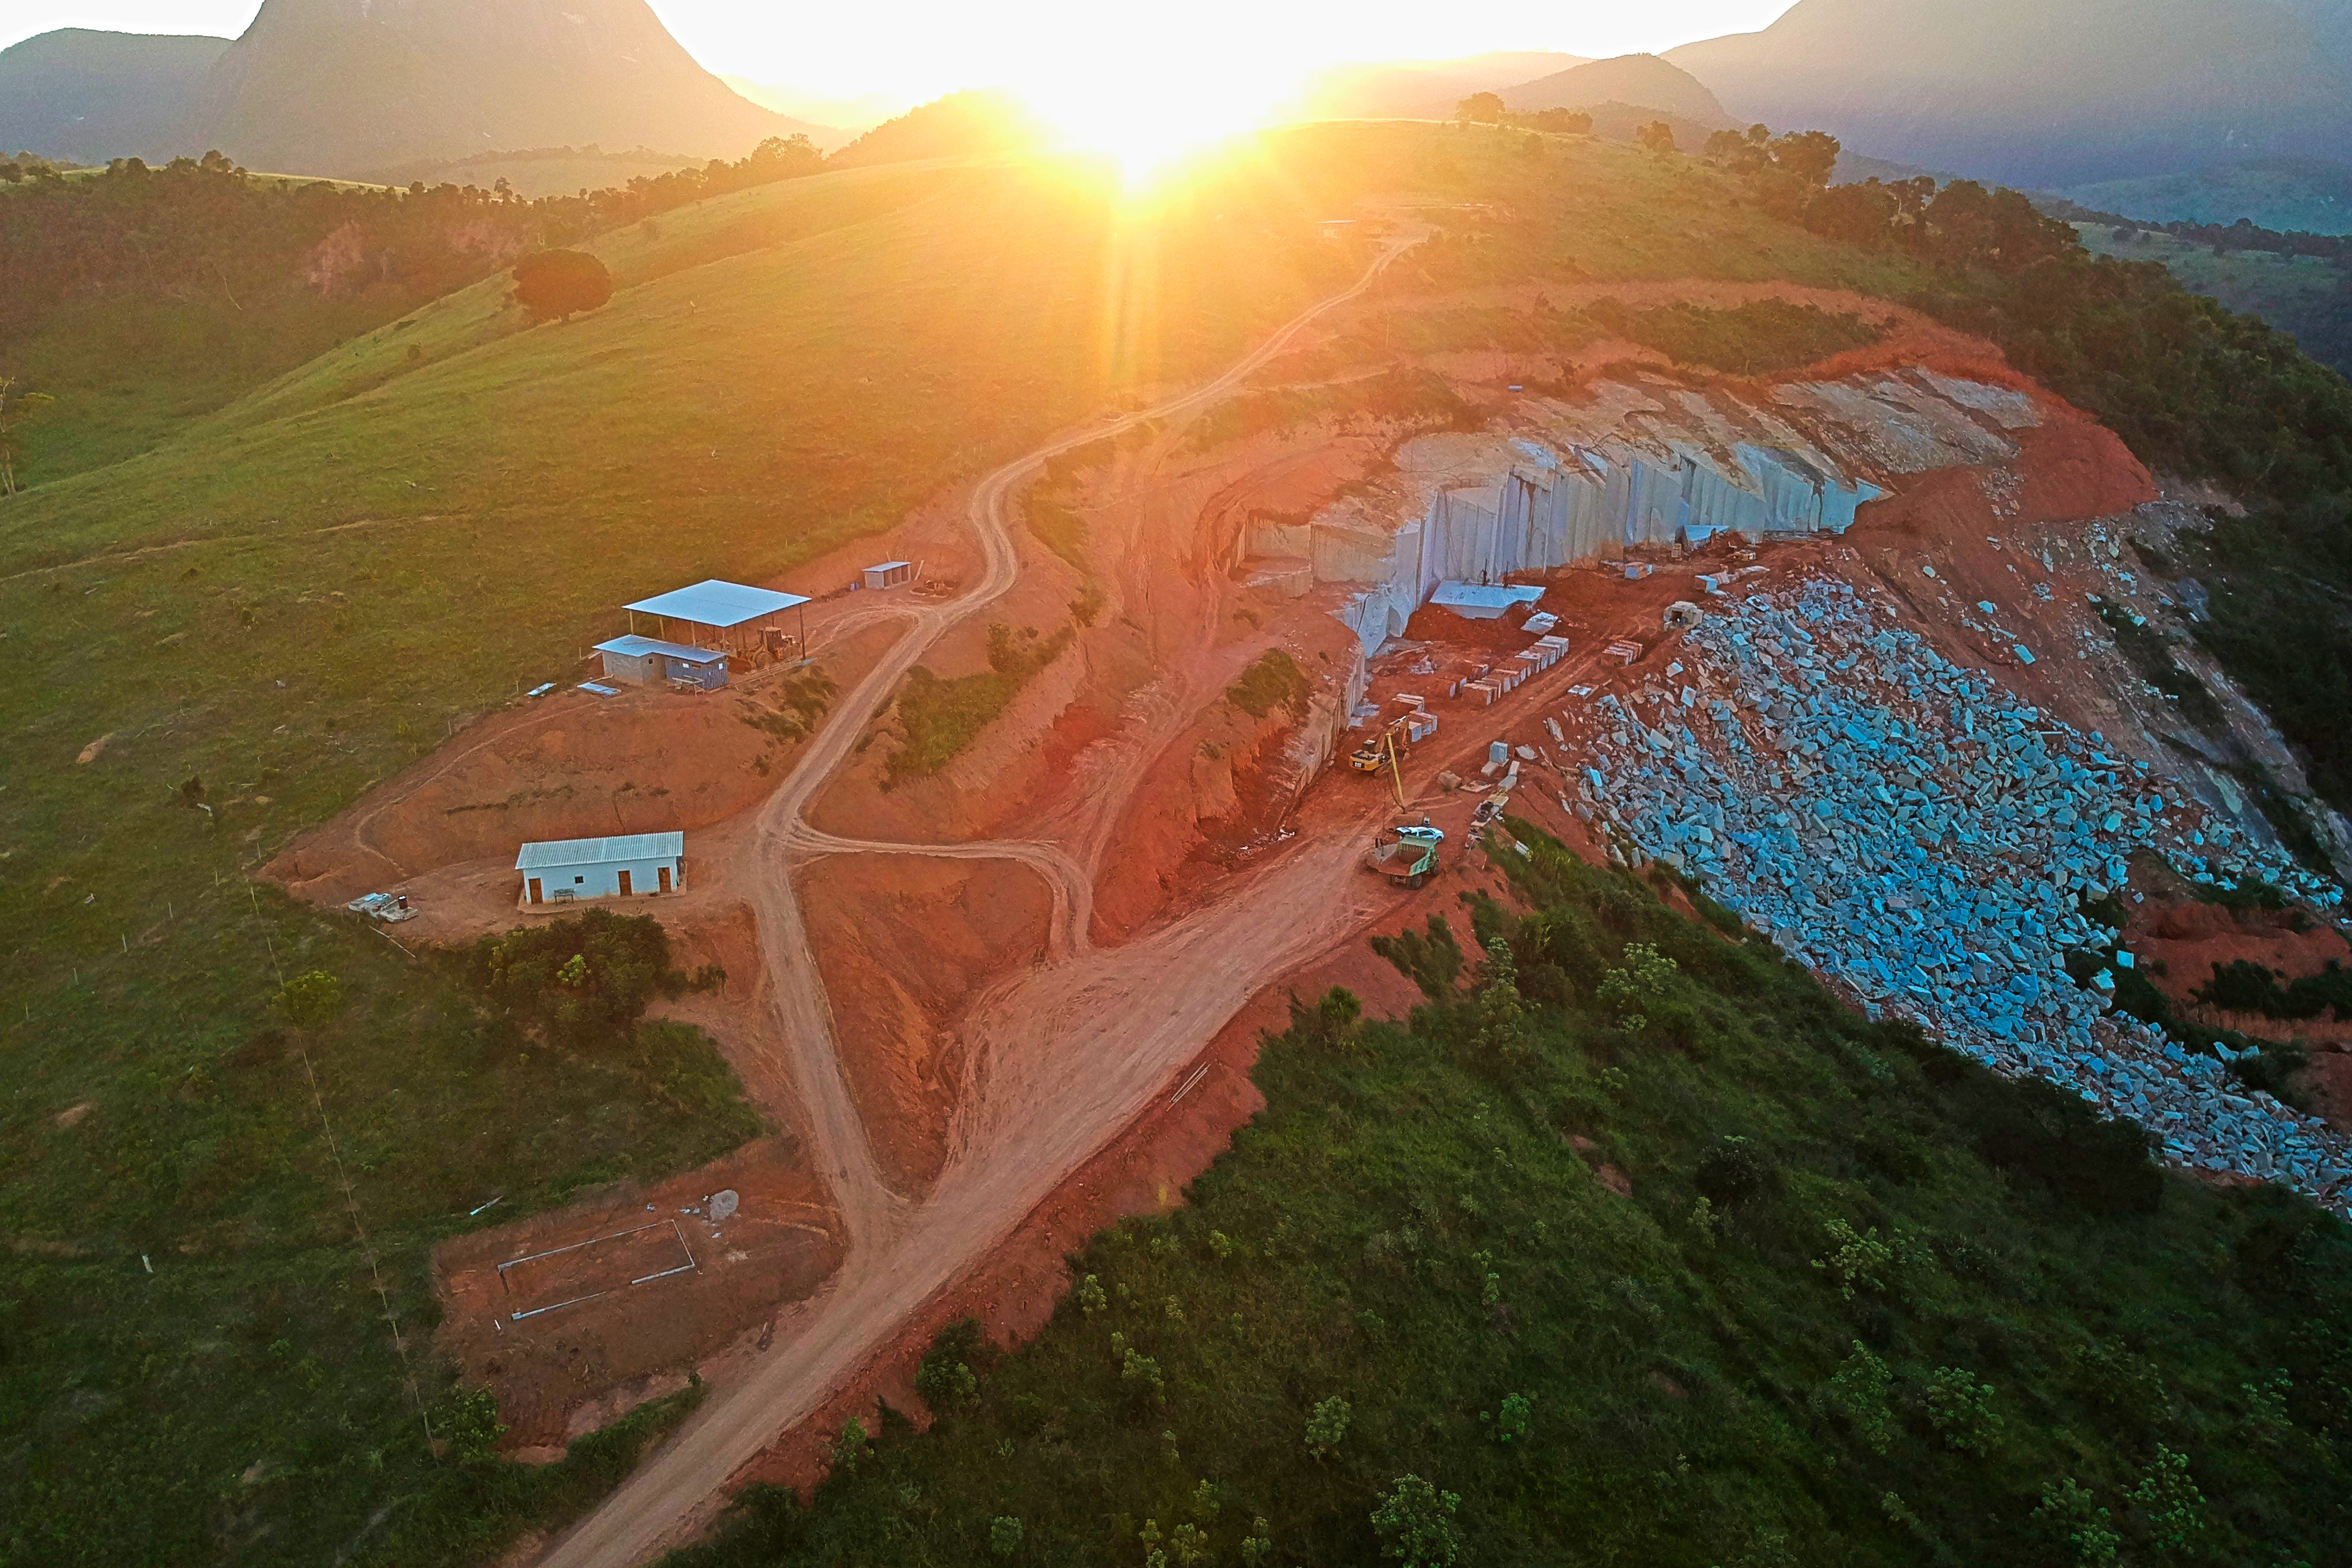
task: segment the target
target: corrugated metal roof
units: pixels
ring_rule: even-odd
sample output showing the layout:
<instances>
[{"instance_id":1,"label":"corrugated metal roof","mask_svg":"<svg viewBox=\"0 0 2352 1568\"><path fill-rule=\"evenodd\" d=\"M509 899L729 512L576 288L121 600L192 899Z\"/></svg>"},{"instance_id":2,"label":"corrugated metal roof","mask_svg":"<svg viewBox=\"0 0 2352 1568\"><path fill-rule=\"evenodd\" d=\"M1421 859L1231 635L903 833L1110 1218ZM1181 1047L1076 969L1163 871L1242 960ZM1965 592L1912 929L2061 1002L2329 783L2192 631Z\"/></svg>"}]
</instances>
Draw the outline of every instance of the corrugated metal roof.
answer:
<instances>
[{"instance_id":1,"label":"corrugated metal roof","mask_svg":"<svg viewBox=\"0 0 2352 1568\"><path fill-rule=\"evenodd\" d=\"M590 865L619 862L675 859L683 854L682 831L623 836L522 843L515 867L517 871Z\"/></svg>"},{"instance_id":2,"label":"corrugated metal roof","mask_svg":"<svg viewBox=\"0 0 2352 1568\"><path fill-rule=\"evenodd\" d=\"M723 629L808 602L806 598L718 580L711 580L627 605L630 610Z\"/></svg>"},{"instance_id":3,"label":"corrugated metal roof","mask_svg":"<svg viewBox=\"0 0 2352 1568\"><path fill-rule=\"evenodd\" d=\"M697 664L706 664L724 662L728 656L723 651L705 649L631 634L594 644L595 651L632 657L658 654Z\"/></svg>"},{"instance_id":4,"label":"corrugated metal roof","mask_svg":"<svg viewBox=\"0 0 2352 1568\"><path fill-rule=\"evenodd\" d=\"M878 563L866 568L866 571L887 571L908 567L911 563L903 560Z\"/></svg>"}]
</instances>

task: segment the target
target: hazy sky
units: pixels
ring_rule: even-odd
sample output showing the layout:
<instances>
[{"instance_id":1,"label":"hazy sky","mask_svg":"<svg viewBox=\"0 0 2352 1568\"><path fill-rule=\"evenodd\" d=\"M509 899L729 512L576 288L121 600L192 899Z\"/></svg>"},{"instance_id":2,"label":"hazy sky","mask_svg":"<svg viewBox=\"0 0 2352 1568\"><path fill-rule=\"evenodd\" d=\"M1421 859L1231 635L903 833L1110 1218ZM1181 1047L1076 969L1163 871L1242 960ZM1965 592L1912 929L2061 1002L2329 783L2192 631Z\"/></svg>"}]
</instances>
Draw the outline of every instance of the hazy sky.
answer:
<instances>
[{"instance_id":1,"label":"hazy sky","mask_svg":"<svg viewBox=\"0 0 2352 1568\"><path fill-rule=\"evenodd\" d=\"M1454 56L1492 49L1557 49L1596 57L1665 48L1688 40L1763 26L1790 6L1790 0L1652 0L1647 5L1570 0L1491 0L1465 5L1414 0L1182 0L1163 9L1102 0L1008 0L982 8L962 0L901 0L896 4L788 5L758 0L651 0L656 11L705 67L717 72L841 93L874 90L920 97L959 86L1020 80L1064 60L1130 51L1164 62L1232 57L1233 44L1244 42L1260 63L1295 69L1328 60ZM0 0L0 47L60 26L235 36L258 9L257 0Z\"/></svg>"}]
</instances>

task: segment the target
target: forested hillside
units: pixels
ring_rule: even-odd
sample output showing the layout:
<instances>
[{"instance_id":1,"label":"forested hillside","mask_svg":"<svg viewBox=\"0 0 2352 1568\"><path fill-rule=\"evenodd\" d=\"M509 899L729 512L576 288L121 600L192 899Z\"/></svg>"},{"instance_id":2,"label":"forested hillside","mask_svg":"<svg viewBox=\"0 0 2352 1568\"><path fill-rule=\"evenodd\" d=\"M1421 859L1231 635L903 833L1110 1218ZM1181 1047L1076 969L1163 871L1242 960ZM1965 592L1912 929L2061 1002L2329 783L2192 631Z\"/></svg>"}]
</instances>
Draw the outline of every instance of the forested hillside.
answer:
<instances>
[{"instance_id":1,"label":"forested hillside","mask_svg":"<svg viewBox=\"0 0 2352 1568\"><path fill-rule=\"evenodd\" d=\"M754 1490L719 1542L673 1556L670 1565L1230 1563L2053 1564L2335 1563L2352 1523L2345 1457L2352 1437L2352 1357L2337 1327L2352 1276L2346 1228L2284 1193L2219 1194L2155 1170L2137 1135L2047 1085L2003 1082L1906 1026L1865 1024L1758 938L1674 914L1629 873L1595 871L1520 824L1533 859L1496 852L1524 915L1484 899L1379 946L1428 997L1407 1020L1368 1022L1343 990L1302 1005L1256 1069L1268 1105L1174 1215L1120 1225L1072 1257L1076 1287L1034 1345L1000 1359L963 1326L941 1335L917 1383L939 1424L921 1438L887 1413L877 1433L842 1433L812 1512Z\"/></svg>"}]
</instances>

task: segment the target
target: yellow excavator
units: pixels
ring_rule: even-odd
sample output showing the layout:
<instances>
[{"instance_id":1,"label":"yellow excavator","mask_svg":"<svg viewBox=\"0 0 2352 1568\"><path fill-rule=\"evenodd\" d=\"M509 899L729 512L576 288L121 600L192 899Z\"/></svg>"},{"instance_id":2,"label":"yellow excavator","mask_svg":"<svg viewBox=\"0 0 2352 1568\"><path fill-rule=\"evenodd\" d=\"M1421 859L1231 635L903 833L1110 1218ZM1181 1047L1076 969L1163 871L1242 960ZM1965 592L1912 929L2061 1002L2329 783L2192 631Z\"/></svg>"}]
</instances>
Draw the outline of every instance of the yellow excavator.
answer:
<instances>
[{"instance_id":1,"label":"yellow excavator","mask_svg":"<svg viewBox=\"0 0 2352 1568\"><path fill-rule=\"evenodd\" d=\"M1406 794L1402 781L1401 756L1410 750L1407 718L1401 717L1388 724L1380 736L1350 754L1349 764L1354 770L1375 775L1386 768L1391 776L1393 792L1400 810L1406 806Z\"/></svg>"}]
</instances>

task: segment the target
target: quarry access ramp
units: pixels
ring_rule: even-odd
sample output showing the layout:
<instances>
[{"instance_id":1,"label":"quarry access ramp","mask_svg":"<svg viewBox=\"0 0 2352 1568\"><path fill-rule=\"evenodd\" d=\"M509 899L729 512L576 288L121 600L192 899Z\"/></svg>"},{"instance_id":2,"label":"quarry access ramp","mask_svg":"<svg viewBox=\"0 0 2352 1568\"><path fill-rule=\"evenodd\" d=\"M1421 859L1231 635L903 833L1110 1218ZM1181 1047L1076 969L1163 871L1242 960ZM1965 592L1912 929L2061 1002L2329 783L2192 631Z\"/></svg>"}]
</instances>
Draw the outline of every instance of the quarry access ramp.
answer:
<instances>
[{"instance_id":1,"label":"quarry access ramp","mask_svg":"<svg viewBox=\"0 0 2352 1568\"><path fill-rule=\"evenodd\" d=\"M975 1010L972 1031L980 1092L959 1112L950 1164L928 1201L909 1201L883 1180L835 1047L830 1005L790 874L794 859L836 852L959 854L957 846L893 846L829 839L806 825L804 811L913 666L949 631L1011 590L1020 574L1006 500L1052 458L1146 423L1196 413L1229 394L1325 313L1361 296L1423 234L1392 239L1351 286L1304 309L1223 373L1177 398L1084 426L992 471L976 488L968 513L983 559L980 582L955 601L913 611L907 632L835 706L801 759L757 813L740 865L758 924L765 993L807 1121L814 1161L832 1183L849 1251L835 1279L736 1384L716 1394L683 1429L540 1559L546 1568L627 1568L656 1554L709 1515L727 1479L887 1345L901 1322L977 1264L1076 1167L1123 1128L1256 989L1327 944L1334 926L1373 913L1364 895L1338 894L1357 858L1354 831L1326 832L1246 881L1220 908L1172 923L1114 951L1092 950L1085 936L1092 879L1069 857L1031 856L1005 843L969 845L964 856L1025 859L1048 877L1066 924L1064 954L992 990ZM1086 1074L1052 1071L1076 1052L1088 1063Z\"/></svg>"}]
</instances>

